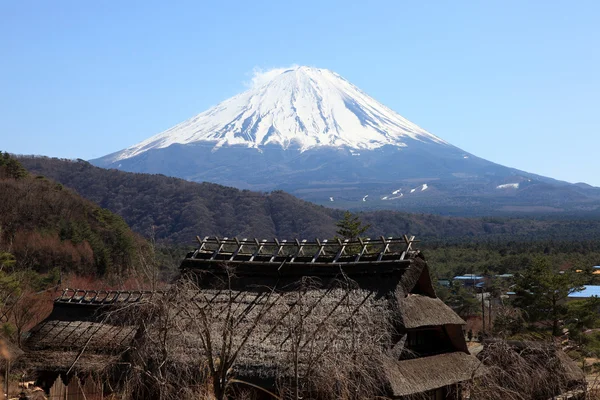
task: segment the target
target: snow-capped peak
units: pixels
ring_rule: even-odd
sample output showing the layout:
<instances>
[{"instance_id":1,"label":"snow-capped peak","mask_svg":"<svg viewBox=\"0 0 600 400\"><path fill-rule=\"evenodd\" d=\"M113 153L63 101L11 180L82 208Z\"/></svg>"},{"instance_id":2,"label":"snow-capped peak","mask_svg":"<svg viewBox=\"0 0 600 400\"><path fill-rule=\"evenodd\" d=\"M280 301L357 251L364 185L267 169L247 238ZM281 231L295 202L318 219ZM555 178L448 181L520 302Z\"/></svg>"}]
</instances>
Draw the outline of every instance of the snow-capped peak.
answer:
<instances>
[{"instance_id":1,"label":"snow-capped peak","mask_svg":"<svg viewBox=\"0 0 600 400\"><path fill-rule=\"evenodd\" d=\"M198 142L213 142L216 149L223 146L236 145L258 148L271 144L278 145L284 148L297 147L301 151L320 146L343 147L354 149L373 149L388 145L406 147L406 138L446 144L443 140L429 133L378 102L331 70L306 67L291 67L293 68L271 70L254 78L250 89L221 103L198 115L117 154L113 161L132 157L151 149L165 148L173 144L186 144Z\"/></svg>"}]
</instances>

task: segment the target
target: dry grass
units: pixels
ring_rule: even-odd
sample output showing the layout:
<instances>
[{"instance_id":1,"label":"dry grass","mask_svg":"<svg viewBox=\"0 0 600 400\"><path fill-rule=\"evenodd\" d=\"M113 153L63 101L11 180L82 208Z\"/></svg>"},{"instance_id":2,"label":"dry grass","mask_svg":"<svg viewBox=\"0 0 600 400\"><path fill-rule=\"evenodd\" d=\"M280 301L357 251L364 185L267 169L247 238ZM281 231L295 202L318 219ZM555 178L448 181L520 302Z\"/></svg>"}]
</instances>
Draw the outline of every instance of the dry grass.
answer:
<instances>
[{"instance_id":1,"label":"dry grass","mask_svg":"<svg viewBox=\"0 0 600 400\"><path fill-rule=\"evenodd\" d=\"M572 390L585 389L585 380L583 374L566 355L552 344L535 342L516 342L496 341L487 344L479 357L488 370L486 374L473 382L471 389L471 400L518 400L547 399Z\"/></svg>"}]
</instances>

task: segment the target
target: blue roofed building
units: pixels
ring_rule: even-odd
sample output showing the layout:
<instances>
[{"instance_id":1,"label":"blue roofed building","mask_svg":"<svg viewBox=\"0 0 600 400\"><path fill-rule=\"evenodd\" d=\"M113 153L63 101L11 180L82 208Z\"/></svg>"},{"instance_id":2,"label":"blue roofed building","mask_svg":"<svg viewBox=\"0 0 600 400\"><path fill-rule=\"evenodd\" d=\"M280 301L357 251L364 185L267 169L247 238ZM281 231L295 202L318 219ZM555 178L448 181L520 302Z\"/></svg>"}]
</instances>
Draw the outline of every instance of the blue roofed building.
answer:
<instances>
[{"instance_id":1,"label":"blue roofed building","mask_svg":"<svg viewBox=\"0 0 600 400\"><path fill-rule=\"evenodd\" d=\"M477 287L478 284L482 284L484 282L485 278L482 276L477 275L473 274L468 274L464 275L456 276L452 279L459 282L465 287Z\"/></svg>"},{"instance_id":2,"label":"blue roofed building","mask_svg":"<svg viewBox=\"0 0 600 400\"><path fill-rule=\"evenodd\" d=\"M569 300L586 299L595 296L600 297L600 285L583 285L584 289L581 291L576 292L569 294L568 298Z\"/></svg>"}]
</instances>

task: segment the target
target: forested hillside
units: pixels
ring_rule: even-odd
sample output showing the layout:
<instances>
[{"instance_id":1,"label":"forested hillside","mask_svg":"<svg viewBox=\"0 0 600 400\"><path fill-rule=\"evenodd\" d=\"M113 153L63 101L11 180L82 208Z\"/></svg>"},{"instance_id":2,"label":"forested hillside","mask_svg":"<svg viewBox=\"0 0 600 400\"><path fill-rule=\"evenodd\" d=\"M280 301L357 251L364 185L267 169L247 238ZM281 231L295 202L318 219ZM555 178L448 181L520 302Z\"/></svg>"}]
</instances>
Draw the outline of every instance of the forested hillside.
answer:
<instances>
[{"instance_id":1,"label":"forested hillside","mask_svg":"<svg viewBox=\"0 0 600 400\"><path fill-rule=\"evenodd\" d=\"M65 272L102 276L125 273L135 265L137 252L144 244L144 240L132 232L121 217L105 209L101 208L60 184L46 178L28 173L20 163L6 154L0 154L0 256L0 263L2 267L10 265L12 270L22 271L27 270L43 274L58 266Z\"/></svg>"},{"instance_id":2,"label":"forested hillside","mask_svg":"<svg viewBox=\"0 0 600 400\"><path fill-rule=\"evenodd\" d=\"M21 157L20 160L31 173L47 176L75 190L83 196L120 215L137 232L147 237L153 235L158 240L181 244L191 244L196 236L210 235L247 237L310 238L332 238L336 233L335 221L341 219L342 211L308 203L283 192L262 193L236 189L208 183L196 183L160 175L139 174L98 168L82 160L72 161L38 157ZM577 220L508 218L462 218L388 211L360 213L362 221L372 225L366 234L370 236L412 234L431 243L441 243L473 241L477 242L551 240L585 240L600 239L600 219Z\"/></svg>"}]
</instances>

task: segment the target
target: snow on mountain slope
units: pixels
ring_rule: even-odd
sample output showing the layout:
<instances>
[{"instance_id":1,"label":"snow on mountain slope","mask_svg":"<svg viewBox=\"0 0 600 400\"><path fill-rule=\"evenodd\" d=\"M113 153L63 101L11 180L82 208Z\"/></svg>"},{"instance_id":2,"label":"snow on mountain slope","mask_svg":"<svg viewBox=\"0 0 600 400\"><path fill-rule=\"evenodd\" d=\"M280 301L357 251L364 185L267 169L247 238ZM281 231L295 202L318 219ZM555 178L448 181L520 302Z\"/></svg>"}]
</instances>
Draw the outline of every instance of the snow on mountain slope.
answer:
<instances>
[{"instance_id":1,"label":"snow on mountain slope","mask_svg":"<svg viewBox=\"0 0 600 400\"><path fill-rule=\"evenodd\" d=\"M269 77L258 82L249 90L231 98L200 114L140 143L113 155L112 162L133 157L152 149L161 149L176 144L188 144L200 142L214 142L214 149L229 145L239 145L259 149L265 145L274 144L285 148L296 147L301 151L323 146L371 150L387 145L406 147L405 139L446 144L443 140L429 133L367 95L337 74L328 70L306 67L273 70L263 76Z\"/></svg>"}]
</instances>

